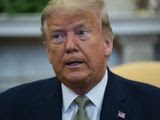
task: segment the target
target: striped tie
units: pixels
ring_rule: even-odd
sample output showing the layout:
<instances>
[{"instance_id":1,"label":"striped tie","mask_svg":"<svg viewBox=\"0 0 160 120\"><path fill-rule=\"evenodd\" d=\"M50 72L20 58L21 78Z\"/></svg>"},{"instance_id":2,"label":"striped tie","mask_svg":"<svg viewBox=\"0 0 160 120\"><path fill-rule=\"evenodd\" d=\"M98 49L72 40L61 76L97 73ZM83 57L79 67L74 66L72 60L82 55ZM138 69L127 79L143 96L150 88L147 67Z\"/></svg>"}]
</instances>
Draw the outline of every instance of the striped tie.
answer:
<instances>
[{"instance_id":1,"label":"striped tie","mask_svg":"<svg viewBox=\"0 0 160 120\"><path fill-rule=\"evenodd\" d=\"M74 120L90 120L86 111L85 108L87 105L88 104L91 102L86 96L78 96L75 100L75 102L78 106L78 110L75 116Z\"/></svg>"}]
</instances>

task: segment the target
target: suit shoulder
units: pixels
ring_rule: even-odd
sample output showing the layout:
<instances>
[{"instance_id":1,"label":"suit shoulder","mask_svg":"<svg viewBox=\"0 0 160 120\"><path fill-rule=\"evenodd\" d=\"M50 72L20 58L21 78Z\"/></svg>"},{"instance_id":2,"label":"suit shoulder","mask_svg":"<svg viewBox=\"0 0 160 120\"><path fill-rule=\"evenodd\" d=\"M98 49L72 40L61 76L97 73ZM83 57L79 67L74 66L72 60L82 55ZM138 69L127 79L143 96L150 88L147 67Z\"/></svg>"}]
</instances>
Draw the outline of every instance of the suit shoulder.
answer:
<instances>
[{"instance_id":1,"label":"suit shoulder","mask_svg":"<svg viewBox=\"0 0 160 120\"><path fill-rule=\"evenodd\" d=\"M12 116L21 116L26 115L27 117L26 113L29 113L30 109L31 111L32 106L40 100L43 100L45 94L48 93L52 93L51 91L55 92L54 91L54 89L56 89L58 82L56 78L49 78L51 79L40 80L35 82L29 83L24 84L10 89L0 94L0 119L9 119L13 117L14 119L15 120L17 119ZM29 112L25 112L26 111L27 111Z\"/></svg>"},{"instance_id":2,"label":"suit shoulder","mask_svg":"<svg viewBox=\"0 0 160 120\"><path fill-rule=\"evenodd\" d=\"M57 78L48 78L50 79L46 79L33 82L29 83L27 83L11 88L4 92L0 94L0 106L2 106L7 104L9 105L17 103L18 104L24 102L22 101L27 101L27 99L31 101L31 99L36 97L43 93L44 89L45 88L49 88L50 85L54 86L56 84L56 80L53 80Z\"/></svg>"},{"instance_id":3,"label":"suit shoulder","mask_svg":"<svg viewBox=\"0 0 160 120\"><path fill-rule=\"evenodd\" d=\"M35 90L39 90L38 89L43 87L47 84L52 83L54 78L50 78L48 79L47 79L36 81L30 83L26 83L15 87L9 89L0 94L0 98L1 97L9 95L19 95L16 93L20 93L24 94L24 92L29 92L27 93L32 92Z\"/></svg>"},{"instance_id":4,"label":"suit shoulder","mask_svg":"<svg viewBox=\"0 0 160 120\"><path fill-rule=\"evenodd\" d=\"M146 83L133 80L130 80L117 75L116 75L120 80L121 81L125 84L126 84L130 87L136 89L143 89L148 90L146 89L151 90L155 90L156 92L156 90L159 91L160 91L160 88L157 87Z\"/></svg>"},{"instance_id":5,"label":"suit shoulder","mask_svg":"<svg viewBox=\"0 0 160 120\"><path fill-rule=\"evenodd\" d=\"M118 87L119 83L121 87L122 85L128 93L129 94L135 97L141 98L144 99L150 99L156 97L159 101L160 99L160 88L156 87L157 86L152 86L152 85L136 81L127 79L120 76L114 74L115 77L114 78L117 84Z\"/></svg>"},{"instance_id":6,"label":"suit shoulder","mask_svg":"<svg viewBox=\"0 0 160 120\"><path fill-rule=\"evenodd\" d=\"M113 74L113 80L115 87L114 85L115 90L117 86L118 89L116 91L122 94L122 93L127 95L127 99L128 106L131 106L132 110L133 117L137 112L137 111L141 112L140 114L142 118L142 119L147 120L152 120L150 119L159 120L160 116L159 112L160 104L160 88L147 84L126 79L117 75Z\"/></svg>"}]
</instances>

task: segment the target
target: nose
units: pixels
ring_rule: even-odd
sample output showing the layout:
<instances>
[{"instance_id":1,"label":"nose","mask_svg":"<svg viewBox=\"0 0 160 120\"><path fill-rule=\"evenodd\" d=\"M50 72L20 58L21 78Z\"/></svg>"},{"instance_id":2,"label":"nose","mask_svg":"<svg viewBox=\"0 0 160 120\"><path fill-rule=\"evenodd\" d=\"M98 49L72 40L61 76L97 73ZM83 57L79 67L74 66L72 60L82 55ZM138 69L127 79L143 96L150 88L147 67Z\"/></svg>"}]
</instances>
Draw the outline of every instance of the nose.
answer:
<instances>
[{"instance_id":1,"label":"nose","mask_svg":"<svg viewBox=\"0 0 160 120\"><path fill-rule=\"evenodd\" d=\"M67 53L71 53L78 52L78 47L77 38L75 34L73 33L75 32L68 32L67 36L66 45L66 51Z\"/></svg>"}]
</instances>

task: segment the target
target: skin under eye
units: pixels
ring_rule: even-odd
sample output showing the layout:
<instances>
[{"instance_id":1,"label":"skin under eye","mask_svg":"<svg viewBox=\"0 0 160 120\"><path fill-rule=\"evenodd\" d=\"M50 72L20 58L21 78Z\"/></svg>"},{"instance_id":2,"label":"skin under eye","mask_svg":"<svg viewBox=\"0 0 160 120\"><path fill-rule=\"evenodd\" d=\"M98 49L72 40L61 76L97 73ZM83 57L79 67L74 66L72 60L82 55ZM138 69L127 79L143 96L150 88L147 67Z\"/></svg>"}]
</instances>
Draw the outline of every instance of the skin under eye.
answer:
<instances>
[{"instance_id":1,"label":"skin under eye","mask_svg":"<svg viewBox=\"0 0 160 120\"><path fill-rule=\"evenodd\" d=\"M53 32L51 37L52 37L53 42L59 44L57 43L61 43L64 42L65 38L65 36L66 36L64 32Z\"/></svg>"},{"instance_id":2,"label":"skin under eye","mask_svg":"<svg viewBox=\"0 0 160 120\"><path fill-rule=\"evenodd\" d=\"M75 34L79 36L78 37L82 40L86 40L90 37L91 33L91 31L87 28L77 28L75 33L77 33Z\"/></svg>"}]
</instances>

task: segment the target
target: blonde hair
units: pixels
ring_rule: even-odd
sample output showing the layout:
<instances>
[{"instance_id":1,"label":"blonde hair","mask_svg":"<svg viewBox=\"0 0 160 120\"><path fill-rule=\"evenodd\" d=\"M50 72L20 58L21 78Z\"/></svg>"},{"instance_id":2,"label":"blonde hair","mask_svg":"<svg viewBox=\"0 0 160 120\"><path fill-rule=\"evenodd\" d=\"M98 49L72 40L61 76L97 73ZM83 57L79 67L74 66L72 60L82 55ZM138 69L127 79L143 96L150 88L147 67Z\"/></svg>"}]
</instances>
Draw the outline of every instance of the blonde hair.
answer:
<instances>
[{"instance_id":1,"label":"blonde hair","mask_svg":"<svg viewBox=\"0 0 160 120\"><path fill-rule=\"evenodd\" d=\"M46 40L44 39L46 39L45 31L46 33L44 26L45 26L45 22L49 17L49 16L54 14L53 12L56 10L60 9L67 10L70 12L82 11L86 10L95 9L97 10L98 9L101 15L101 20L102 30L106 32L110 32L112 35L112 30L110 25L109 18L106 11L105 10L105 4L104 0L53 0L49 1L47 6L44 9L41 16L41 25L42 35L42 39Z\"/></svg>"}]
</instances>

